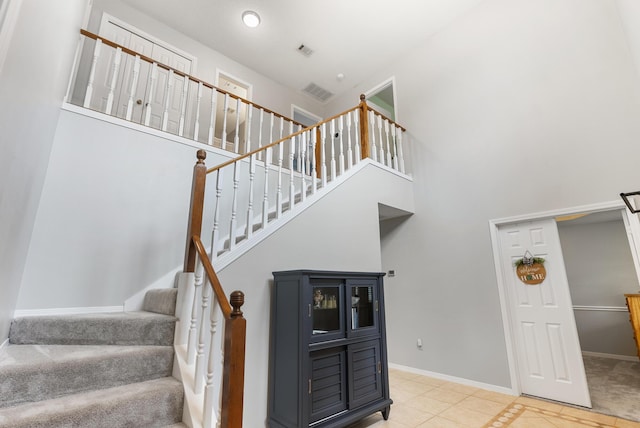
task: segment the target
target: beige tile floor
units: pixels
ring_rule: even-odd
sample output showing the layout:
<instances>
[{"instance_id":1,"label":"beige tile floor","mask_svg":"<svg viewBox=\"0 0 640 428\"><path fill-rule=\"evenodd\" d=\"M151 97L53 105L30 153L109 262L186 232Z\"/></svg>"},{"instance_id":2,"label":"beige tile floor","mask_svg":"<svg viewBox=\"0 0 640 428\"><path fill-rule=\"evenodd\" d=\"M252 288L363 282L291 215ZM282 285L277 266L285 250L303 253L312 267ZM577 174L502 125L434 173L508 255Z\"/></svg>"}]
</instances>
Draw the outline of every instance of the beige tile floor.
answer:
<instances>
[{"instance_id":1,"label":"beige tile floor","mask_svg":"<svg viewBox=\"0 0 640 428\"><path fill-rule=\"evenodd\" d=\"M390 385L391 397L394 402L392 406L389 419L385 422L379 412L348 428L481 428L505 411L508 405L519 405L523 413L507 426L514 428L551 428L555 427L568 428L577 427L583 428L589 424L568 420L582 418L608 426L624 428L640 428L640 423L630 421L545 401L524 397L517 397L393 369L390 369ZM555 414L562 415L567 419L555 418L548 418L540 412L526 411L525 406L531 406Z\"/></svg>"}]
</instances>

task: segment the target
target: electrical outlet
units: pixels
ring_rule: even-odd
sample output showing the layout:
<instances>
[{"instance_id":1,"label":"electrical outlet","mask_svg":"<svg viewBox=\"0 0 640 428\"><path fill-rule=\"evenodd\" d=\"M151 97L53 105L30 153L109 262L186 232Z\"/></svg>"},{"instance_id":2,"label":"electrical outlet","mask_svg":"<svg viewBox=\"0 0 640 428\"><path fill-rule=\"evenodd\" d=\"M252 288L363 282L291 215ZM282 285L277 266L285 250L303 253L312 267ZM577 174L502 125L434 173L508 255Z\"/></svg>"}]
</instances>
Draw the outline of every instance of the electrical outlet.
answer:
<instances>
[{"instance_id":1,"label":"electrical outlet","mask_svg":"<svg viewBox=\"0 0 640 428\"><path fill-rule=\"evenodd\" d=\"M388 272L388 276L391 277L395 277L396 273L396 271L394 270L389 270Z\"/></svg>"}]
</instances>

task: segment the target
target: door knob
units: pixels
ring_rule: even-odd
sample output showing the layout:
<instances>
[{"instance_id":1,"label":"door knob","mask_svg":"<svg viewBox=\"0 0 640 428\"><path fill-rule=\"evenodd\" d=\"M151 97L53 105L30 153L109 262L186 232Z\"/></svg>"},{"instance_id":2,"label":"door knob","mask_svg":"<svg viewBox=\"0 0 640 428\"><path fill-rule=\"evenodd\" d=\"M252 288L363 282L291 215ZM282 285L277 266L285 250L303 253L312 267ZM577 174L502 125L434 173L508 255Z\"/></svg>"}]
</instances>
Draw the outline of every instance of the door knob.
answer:
<instances>
[{"instance_id":1,"label":"door knob","mask_svg":"<svg viewBox=\"0 0 640 428\"><path fill-rule=\"evenodd\" d=\"M136 102L137 105L141 105L142 104L142 100L140 99L139 98Z\"/></svg>"}]
</instances>

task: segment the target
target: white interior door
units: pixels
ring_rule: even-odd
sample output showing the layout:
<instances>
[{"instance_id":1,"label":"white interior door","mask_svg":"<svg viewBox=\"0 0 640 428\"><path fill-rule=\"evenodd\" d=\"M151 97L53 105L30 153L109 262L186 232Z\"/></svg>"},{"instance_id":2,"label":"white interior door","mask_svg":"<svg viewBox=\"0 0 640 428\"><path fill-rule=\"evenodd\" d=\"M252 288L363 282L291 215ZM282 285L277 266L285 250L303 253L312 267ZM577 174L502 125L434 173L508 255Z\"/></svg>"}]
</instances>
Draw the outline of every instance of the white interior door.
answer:
<instances>
[{"instance_id":1,"label":"white interior door","mask_svg":"<svg viewBox=\"0 0 640 428\"><path fill-rule=\"evenodd\" d=\"M515 347L517 370L522 393L587 407L591 404L564 264L557 227L554 218L501 226L498 230L504 285L508 302L512 337ZM527 285L517 277L514 262L524 256L527 251L536 257L545 258L546 279L538 285Z\"/></svg>"}]
</instances>

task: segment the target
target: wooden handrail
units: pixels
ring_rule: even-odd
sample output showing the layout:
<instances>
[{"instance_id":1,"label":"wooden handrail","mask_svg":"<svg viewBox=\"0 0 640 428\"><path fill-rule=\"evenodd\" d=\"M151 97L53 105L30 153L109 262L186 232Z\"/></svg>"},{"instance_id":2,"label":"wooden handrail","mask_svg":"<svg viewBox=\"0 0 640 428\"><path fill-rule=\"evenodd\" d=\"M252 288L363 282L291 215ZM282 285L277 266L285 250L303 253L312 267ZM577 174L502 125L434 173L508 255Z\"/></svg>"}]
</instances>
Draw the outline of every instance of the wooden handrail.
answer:
<instances>
[{"instance_id":1,"label":"wooden handrail","mask_svg":"<svg viewBox=\"0 0 640 428\"><path fill-rule=\"evenodd\" d=\"M248 100L219 88L209 83L155 60L110 40L81 28L80 33L87 37L95 40L100 39L104 44L114 48L119 48L124 52L133 56L139 56L141 60L143 60L149 63L155 63L160 67L167 70L172 70L174 74L184 77L198 84L202 83L202 85L218 92L224 95L228 95L232 98L239 100L244 103L252 106L265 112L293 123L300 126L304 126L303 124L258 104L252 101Z\"/></svg>"},{"instance_id":2,"label":"wooden handrail","mask_svg":"<svg viewBox=\"0 0 640 428\"><path fill-rule=\"evenodd\" d=\"M231 305L227 299L221 284L209 259L209 257L199 236L193 234L192 240L199 256L200 260L203 265L204 271L214 292L219 305L225 319L230 319L232 315Z\"/></svg>"},{"instance_id":3,"label":"wooden handrail","mask_svg":"<svg viewBox=\"0 0 640 428\"><path fill-rule=\"evenodd\" d=\"M392 125L399 129L403 132L406 132L406 129L402 126L378 111L368 106L367 105L368 110L373 112L375 115L379 116L384 120L388 121L390 125Z\"/></svg>"}]
</instances>

